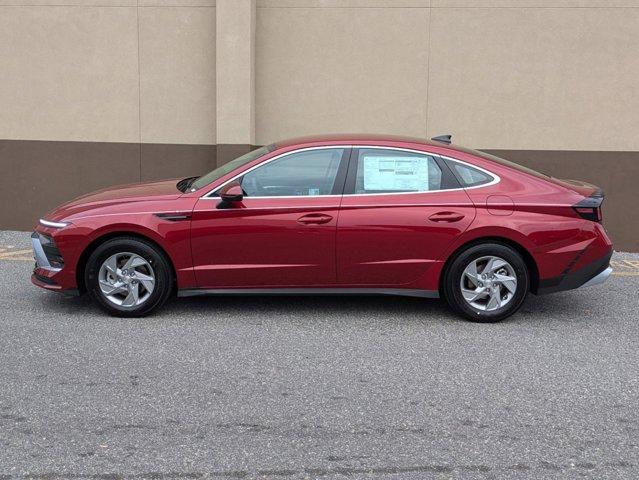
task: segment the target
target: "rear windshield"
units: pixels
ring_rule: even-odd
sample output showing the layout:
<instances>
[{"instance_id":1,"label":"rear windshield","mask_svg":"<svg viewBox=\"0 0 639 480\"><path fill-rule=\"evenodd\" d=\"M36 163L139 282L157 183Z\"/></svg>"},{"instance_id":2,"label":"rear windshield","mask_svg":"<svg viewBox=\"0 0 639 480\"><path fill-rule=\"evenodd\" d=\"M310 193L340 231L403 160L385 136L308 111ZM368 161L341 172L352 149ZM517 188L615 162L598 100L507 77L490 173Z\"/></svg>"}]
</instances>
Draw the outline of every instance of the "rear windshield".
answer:
<instances>
[{"instance_id":1,"label":"rear windshield","mask_svg":"<svg viewBox=\"0 0 639 480\"><path fill-rule=\"evenodd\" d=\"M529 168L494 155L479 151L456 146L456 149L485 159L517 170L537 177L547 179L551 176Z\"/></svg>"}]
</instances>

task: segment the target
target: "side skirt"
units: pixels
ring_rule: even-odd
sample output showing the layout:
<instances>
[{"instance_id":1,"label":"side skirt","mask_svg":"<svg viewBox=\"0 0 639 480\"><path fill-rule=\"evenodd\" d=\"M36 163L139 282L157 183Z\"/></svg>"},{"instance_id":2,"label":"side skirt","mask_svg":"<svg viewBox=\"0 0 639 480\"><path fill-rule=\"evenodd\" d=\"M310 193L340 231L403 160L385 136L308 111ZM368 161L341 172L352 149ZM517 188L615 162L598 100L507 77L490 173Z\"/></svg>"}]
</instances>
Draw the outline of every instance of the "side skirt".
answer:
<instances>
[{"instance_id":1,"label":"side skirt","mask_svg":"<svg viewBox=\"0 0 639 480\"><path fill-rule=\"evenodd\" d=\"M439 291L434 291L411 289L362 288L271 288L267 289L261 288L247 288L243 289L184 289L178 291L177 296L182 297L217 295L225 295L238 296L255 295L310 296L353 295L357 296L374 295L381 295L402 296L426 298L439 298Z\"/></svg>"}]
</instances>

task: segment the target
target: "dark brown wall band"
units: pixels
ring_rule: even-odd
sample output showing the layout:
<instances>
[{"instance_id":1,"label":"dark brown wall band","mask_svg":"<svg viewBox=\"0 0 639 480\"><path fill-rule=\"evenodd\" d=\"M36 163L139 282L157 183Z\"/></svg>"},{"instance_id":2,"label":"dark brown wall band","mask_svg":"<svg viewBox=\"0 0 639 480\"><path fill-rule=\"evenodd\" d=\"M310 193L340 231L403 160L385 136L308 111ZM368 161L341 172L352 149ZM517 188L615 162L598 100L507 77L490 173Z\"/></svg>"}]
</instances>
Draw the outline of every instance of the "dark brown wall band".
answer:
<instances>
[{"instance_id":1,"label":"dark brown wall band","mask_svg":"<svg viewBox=\"0 0 639 480\"><path fill-rule=\"evenodd\" d=\"M253 149L254 145L196 145L33 141L25 140L0 140L0 229L31 230L38 218L56 206L81 194L112 185L158 179L184 177L201 174ZM488 152L560 178L568 178L584 180L604 188L606 195L604 206L604 223L618 250L639 252L639 212L636 207L639 200L639 152L552 151L530 150L485 150Z\"/></svg>"},{"instance_id":2,"label":"dark brown wall band","mask_svg":"<svg viewBox=\"0 0 639 480\"><path fill-rule=\"evenodd\" d=\"M79 195L112 185L167 178L192 176L214 169L216 165L216 147L212 145L190 145L48 141L0 140L0 229L30 230L34 227L39 217L58 205Z\"/></svg>"}]
</instances>

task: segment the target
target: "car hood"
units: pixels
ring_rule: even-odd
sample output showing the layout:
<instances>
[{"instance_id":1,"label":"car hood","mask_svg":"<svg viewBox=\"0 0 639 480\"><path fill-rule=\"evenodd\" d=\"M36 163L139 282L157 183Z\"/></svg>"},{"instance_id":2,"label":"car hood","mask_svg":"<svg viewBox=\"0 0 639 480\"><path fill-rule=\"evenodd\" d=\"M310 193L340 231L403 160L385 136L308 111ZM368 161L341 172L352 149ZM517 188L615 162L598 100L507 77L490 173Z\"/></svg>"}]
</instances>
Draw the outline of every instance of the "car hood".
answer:
<instances>
[{"instance_id":1,"label":"car hood","mask_svg":"<svg viewBox=\"0 0 639 480\"><path fill-rule=\"evenodd\" d=\"M64 204L49 212L45 217L47 220L57 221L92 209L125 203L153 200L177 198L183 194L177 187L178 178L169 180L123 185L106 188L80 196Z\"/></svg>"}]
</instances>

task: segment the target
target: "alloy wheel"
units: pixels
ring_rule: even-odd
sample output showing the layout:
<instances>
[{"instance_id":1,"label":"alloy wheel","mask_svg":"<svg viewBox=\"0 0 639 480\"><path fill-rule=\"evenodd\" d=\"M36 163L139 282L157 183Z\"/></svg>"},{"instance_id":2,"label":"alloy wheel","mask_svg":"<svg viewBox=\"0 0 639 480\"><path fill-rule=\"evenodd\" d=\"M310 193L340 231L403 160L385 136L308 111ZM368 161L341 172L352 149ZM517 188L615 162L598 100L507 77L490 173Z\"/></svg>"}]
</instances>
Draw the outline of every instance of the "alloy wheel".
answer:
<instances>
[{"instance_id":1,"label":"alloy wheel","mask_svg":"<svg viewBox=\"0 0 639 480\"><path fill-rule=\"evenodd\" d=\"M136 307L146 302L153 292L156 280L154 271L149 262L138 254L127 252L123 252L112 255L103 262L100 268L98 279L99 288L106 299L117 306L128 308Z\"/></svg>"},{"instance_id":2,"label":"alloy wheel","mask_svg":"<svg viewBox=\"0 0 639 480\"><path fill-rule=\"evenodd\" d=\"M466 302L475 309L483 311L493 311L505 306L511 301L517 290L517 279L514 268L505 260L496 256L483 256L470 262L463 271L460 281L461 293Z\"/></svg>"}]
</instances>

